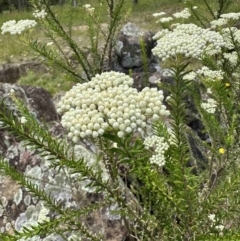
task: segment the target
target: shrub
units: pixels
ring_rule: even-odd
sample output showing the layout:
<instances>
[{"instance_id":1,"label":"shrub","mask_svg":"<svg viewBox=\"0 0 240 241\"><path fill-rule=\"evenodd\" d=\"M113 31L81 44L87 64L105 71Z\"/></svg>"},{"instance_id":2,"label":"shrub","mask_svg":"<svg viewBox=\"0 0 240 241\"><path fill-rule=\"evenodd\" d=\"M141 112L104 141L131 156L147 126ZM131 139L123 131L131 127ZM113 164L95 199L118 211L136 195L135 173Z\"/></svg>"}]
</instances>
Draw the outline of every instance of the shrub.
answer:
<instances>
[{"instance_id":1,"label":"shrub","mask_svg":"<svg viewBox=\"0 0 240 241\"><path fill-rule=\"evenodd\" d=\"M0 165L1 172L17 181L35 196L42 200L44 206L39 214L38 223L34 226L25 227L13 236L9 234L0 234L1 240L38 240L42 237L48 238L55 234L60 235L68 240L80 240L84 238L91 240L102 240L100 233L95 233L88 229L80 219L85 215L106 206L116 206L112 213L120 216L131 240L235 240L239 238L238 210L239 206L238 192L240 181L238 158L239 150L239 87L238 80L240 68L239 60L240 32L234 25L240 17L239 13L224 13L230 1L217 1L219 8L216 14L212 14L214 20L209 23L199 15L195 6L167 18L174 22L183 18L183 22L168 26L165 21L158 21L168 28L163 29L153 37L158 41L152 52L161 59L162 64L170 70L174 84L160 84L160 88L166 88L170 94L165 100L161 90L146 88L140 93L130 87L133 80L124 74L111 72L102 73L104 56L110 54L124 1L103 1L109 8L110 22L107 41L101 55L96 51L94 39L94 28L98 23L92 18L94 10L85 5L87 16L91 21L89 25L94 66L85 58L82 51L71 38L71 31L66 31L44 0L42 0L46 13L42 21L51 31L55 31L69 44L86 75L85 79L62 59L36 42L30 44L34 49L66 71L79 82L61 99L58 110L62 115L62 124L69 133L65 141L52 137L45 126L36 119L14 93L9 97L13 102L14 108L9 110L5 100L2 101L0 112L1 128L8 130L28 147L38 151L48 162L50 167L64 173L72 180L80 185L85 185L85 189L104 194L104 201L78 208L70 207L56 200L51 193L47 193L10 165L7 160L1 160ZM189 97L197 108L199 121L203 123L205 133L209 136L209 141L203 140L186 125L186 101ZM85 140L94 145L96 158L86 157L83 151L77 154L76 145ZM203 168L198 168L199 161L193 153L192 143L200 143L208 164ZM201 26L188 22L191 11ZM49 35L60 52L62 48L56 43L54 35ZM204 1L210 13L215 13L208 2ZM35 4L40 14L42 5ZM50 211L55 218L47 218Z\"/></svg>"}]
</instances>

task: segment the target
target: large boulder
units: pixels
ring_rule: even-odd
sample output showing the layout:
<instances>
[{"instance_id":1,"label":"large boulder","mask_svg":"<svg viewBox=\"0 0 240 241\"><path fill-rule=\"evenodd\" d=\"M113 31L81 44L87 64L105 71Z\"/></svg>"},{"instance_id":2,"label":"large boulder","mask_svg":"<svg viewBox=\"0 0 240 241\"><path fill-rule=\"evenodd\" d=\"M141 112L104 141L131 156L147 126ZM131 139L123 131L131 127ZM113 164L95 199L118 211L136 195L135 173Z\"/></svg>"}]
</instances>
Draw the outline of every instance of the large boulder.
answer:
<instances>
[{"instance_id":1,"label":"large boulder","mask_svg":"<svg viewBox=\"0 0 240 241\"><path fill-rule=\"evenodd\" d=\"M138 72L143 72L144 68L145 68L144 64L145 64L149 72L155 72L159 70L159 62L157 58L153 56L151 51L154 46L155 42L152 38L154 34L150 31L145 31L139 28L134 24L129 22L122 28L116 42L114 53L114 57L113 70L129 74L129 71ZM143 51L145 52L146 58L146 63L144 63L143 56Z\"/></svg>"}]
</instances>

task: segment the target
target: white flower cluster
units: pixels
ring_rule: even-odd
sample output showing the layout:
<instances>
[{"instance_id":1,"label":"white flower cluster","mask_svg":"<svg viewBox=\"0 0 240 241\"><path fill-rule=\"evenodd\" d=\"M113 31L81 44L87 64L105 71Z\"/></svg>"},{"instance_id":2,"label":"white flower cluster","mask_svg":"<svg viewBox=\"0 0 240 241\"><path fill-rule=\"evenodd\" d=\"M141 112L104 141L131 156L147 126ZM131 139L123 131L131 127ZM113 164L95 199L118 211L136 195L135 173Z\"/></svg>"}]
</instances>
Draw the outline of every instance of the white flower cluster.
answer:
<instances>
[{"instance_id":1,"label":"white flower cluster","mask_svg":"<svg viewBox=\"0 0 240 241\"><path fill-rule=\"evenodd\" d=\"M224 59L228 60L230 64L234 67L237 65L238 59L238 53L235 51L231 52L233 53L224 53L223 55Z\"/></svg>"},{"instance_id":2,"label":"white flower cluster","mask_svg":"<svg viewBox=\"0 0 240 241\"><path fill-rule=\"evenodd\" d=\"M240 44L240 30L235 27L230 27L232 28L226 28L222 29L221 33L226 43L225 47L229 49L231 49L235 48L234 42Z\"/></svg>"},{"instance_id":3,"label":"white flower cluster","mask_svg":"<svg viewBox=\"0 0 240 241\"><path fill-rule=\"evenodd\" d=\"M92 8L90 4L86 4L84 5L83 6L84 9L87 13L92 14L93 14L95 9L93 6Z\"/></svg>"},{"instance_id":4,"label":"white flower cluster","mask_svg":"<svg viewBox=\"0 0 240 241\"><path fill-rule=\"evenodd\" d=\"M36 18L43 19L47 16L47 12L43 9L44 10L39 11L41 10L36 10L33 12L33 16Z\"/></svg>"},{"instance_id":5,"label":"white flower cluster","mask_svg":"<svg viewBox=\"0 0 240 241\"><path fill-rule=\"evenodd\" d=\"M240 17L240 13L228 13L226 14L222 14L219 19L214 20L210 22L211 26L211 28L216 28L220 26L226 25L227 24L229 20L238 20Z\"/></svg>"},{"instance_id":6,"label":"white flower cluster","mask_svg":"<svg viewBox=\"0 0 240 241\"><path fill-rule=\"evenodd\" d=\"M147 137L144 142L145 147L148 149L154 148L155 154L150 159L150 163L152 164L156 164L160 167L164 166L166 162L164 154L168 149L169 148L169 144L166 142L165 141L163 137L158 137L160 136L152 135L154 136Z\"/></svg>"},{"instance_id":7,"label":"white flower cluster","mask_svg":"<svg viewBox=\"0 0 240 241\"><path fill-rule=\"evenodd\" d=\"M208 93L206 94L212 94L212 92L211 88L207 88L206 92Z\"/></svg>"},{"instance_id":8,"label":"white flower cluster","mask_svg":"<svg viewBox=\"0 0 240 241\"><path fill-rule=\"evenodd\" d=\"M209 79L212 81L218 80L222 80L224 77L223 78L224 72L221 70L217 70L219 71L214 70L210 70L207 66L203 66L202 68L196 71L197 74L205 76L203 77Z\"/></svg>"},{"instance_id":9,"label":"white flower cluster","mask_svg":"<svg viewBox=\"0 0 240 241\"><path fill-rule=\"evenodd\" d=\"M228 13L220 15L221 18L229 19L238 20L240 17L240 13L239 12L237 13Z\"/></svg>"},{"instance_id":10,"label":"white flower cluster","mask_svg":"<svg viewBox=\"0 0 240 241\"><path fill-rule=\"evenodd\" d=\"M220 54L222 52L221 48L215 48L215 45L214 44L210 44L205 48L204 53L206 55L213 56L217 54Z\"/></svg>"},{"instance_id":11,"label":"white flower cluster","mask_svg":"<svg viewBox=\"0 0 240 241\"><path fill-rule=\"evenodd\" d=\"M166 14L165 12L162 12L158 13L153 13L152 16L154 17L158 17L162 16Z\"/></svg>"},{"instance_id":12,"label":"white flower cluster","mask_svg":"<svg viewBox=\"0 0 240 241\"><path fill-rule=\"evenodd\" d=\"M188 8L185 8L183 11L174 13L173 16L176 18L182 18L186 19L190 17L191 15L191 14Z\"/></svg>"},{"instance_id":13,"label":"white flower cluster","mask_svg":"<svg viewBox=\"0 0 240 241\"><path fill-rule=\"evenodd\" d=\"M164 17L160 19L155 23L160 23L158 22L164 23L172 21L174 19L171 17Z\"/></svg>"},{"instance_id":14,"label":"white flower cluster","mask_svg":"<svg viewBox=\"0 0 240 241\"><path fill-rule=\"evenodd\" d=\"M213 113L211 114L215 113L216 107L217 107L217 103L214 99L210 98L209 99L208 97L207 102L203 102L201 103L201 107L209 113Z\"/></svg>"},{"instance_id":15,"label":"white flower cluster","mask_svg":"<svg viewBox=\"0 0 240 241\"><path fill-rule=\"evenodd\" d=\"M154 55L157 55L163 61L170 58L174 57L174 58L178 55L183 55L189 58L195 58L200 59L205 52L208 46L211 45L211 49L215 49L220 51L222 46L226 45L225 44L223 37L217 32L206 29L201 28L194 24L181 24L176 26L176 28L171 31L165 29L157 33L153 38L157 40L157 46L152 50Z\"/></svg>"},{"instance_id":16,"label":"white flower cluster","mask_svg":"<svg viewBox=\"0 0 240 241\"><path fill-rule=\"evenodd\" d=\"M19 20L17 23L16 20L11 20L4 23L1 28L2 34L9 33L12 35L20 34L27 29L29 29L34 27L38 24L37 23L35 20L31 20L25 19L27 20Z\"/></svg>"},{"instance_id":17,"label":"white flower cluster","mask_svg":"<svg viewBox=\"0 0 240 241\"><path fill-rule=\"evenodd\" d=\"M218 18L220 19L214 20L210 22L211 28L215 29L216 28L227 24L228 20L227 22L227 19L223 18Z\"/></svg>"},{"instance_id":18,"label":"white flower cluster","mask_svg":"<svg viewBox=\"0 0 240 241\"><path fill-rule=\"evenodd\" d=\"M222 232L225 227L223 226L225 225L220 224L215 226L215 224L216 224L217 220L216 219L216 215L214 214L209 214L208 217L209 221L210 219L211 225L212 226L214 226L217 231Z\"/></svg>"},{"instance_id":19,"label":"white flower cluster","mask_svg":"<svg viewBox=\"0 0 240 241\"><path fill-rule=\"evenodd\" d=\"M197 76L197 74L195 72L191 71L191 72L185 75L184 75L183 79L186 80L194 80Z\"/></svg>"},{"instance_id":20,"label":"white flower cluster","mask_svg":"<svg viewBox=\"0 0 240 241\"><path fill-rule=\"evenodd\" d=\"M215 216L215 214L209 214L208 217L211 222L215 222L216 221Z\"/></svg>"},{"instance_id":21,"label":"white flower cluster","mask_svg":"<svg viewBox=\"0 0 240 241\"><path fill-rule=\"evenodd\" d=\"M20 123L22 124L26 124L27 122L26 116L25 118L24 116L20 118Z\"/></svg>"},{"instance_id":22,"label":"white flower cluster","mask_svg":"<svg viewBox=\"0 0 240 241\"><path fill-rule=\"evenodd\" d=\"M40 223L45 221L49 221L50 219L47 215L49 214L50 210L46 207L43 205L41 206L43 206L39 213L38 219L37 222Z\"/></svg>"},{"instance_id":23,"label":"white flower cluster","mask_svg":"<svg viewBox=\"0 0 240 241\"><path fill-rule=\"evenodd\" d=\"M157 120L163 116L168 116L169 114L162 102L164 98L162 91L158 91L157 88L144 88L139 94L135 88L130 87L133 83L133 79L123 73L111 72L106 72L95 76L91 81L83 84L78 84L71 89L61 100L59 104L58 112L64 114L62 118L62 125L70 131L68 135L75 143L81 138L91 137L95 138L102 135L107 128L111 127L115 129L119 137L123 137L126 133L130 133L145 128L147 120Z\"/></svg>"},{"instance_id":24,"label":"white flower cluster","mask_svg":"<svg viewBox=\"0 0 240 241\"><path fill-rule=\"evenodd\" d=\"M165 17L164 17L160 19L155 23L166 23L171 21L175 18L172 18L174 17L177 18L182 18L186 19L190 17L191 16L190 12L188 8L185 8L183 11L175 13L174 15L173 13L173 17ZM166 14L165 12L160 12L162 13L154 13L153 16L155 17L162 16Z\"/></svg>"}]
</instances>

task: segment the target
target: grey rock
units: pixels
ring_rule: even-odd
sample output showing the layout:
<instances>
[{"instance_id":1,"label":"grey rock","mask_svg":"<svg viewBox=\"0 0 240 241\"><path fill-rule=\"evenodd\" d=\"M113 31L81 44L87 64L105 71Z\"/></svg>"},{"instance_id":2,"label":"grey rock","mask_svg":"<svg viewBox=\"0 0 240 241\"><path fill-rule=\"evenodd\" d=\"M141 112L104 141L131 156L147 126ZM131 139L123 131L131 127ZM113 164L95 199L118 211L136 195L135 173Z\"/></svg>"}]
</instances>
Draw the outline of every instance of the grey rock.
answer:
<instances>
[{"instance_id":1,"label":"grey rock","mask_svg":"<svg viewBox=\"0 0 240 241\"><path fill-rule=\"evenodd\" d=\"M59 119L53 101L51 94L43 88L42 87L28 86L21 86L25 93L28 100L28 103L31 109L34 110L38 119L42 119L46 122L56 121Z\"/></svg>"},{"instance_id":2,"label":"grey rock","mask_svg":"<svg viewBox=\"0 0 240 241\"><path fill-rule=\"evenodd\" d=\"M117 39L114 51L114 56L113 67L115 71L119 71L121 72L128 73L130 68L134 72L142 72L144 67L143 54L142 52L143 50L142 46L144 46L144 49L147 60L146 64L149 72L156 72L159 68L159 62L157 58L153 56L151 51L154 46L155 42L152 38L154 34L150 31L146 31L139 28L134 24L130 22L123 26Z\"/></svg>"},{"instance_id":3,"label":"grey rock","mask_svg":"<svg viewBox=\"0 0 240 241\"><path fill-rule=\"evenodd\" d=\"M19 79L21 77L27 74L28 71L41 72L45 72L47 69L43 64L36 61L29 61L25 62L24 60L24 62L9 64L5 64L1 66L0 67L0 82L5 83L16 83Z\"/></svg>"},{"instance_id":4,"label":"grey rock","mask_svg":"<svg viewBox=\"0 0 240 241\"><path fill-rule=\"evenodd\" d=\"M16 66L2 66L0 69L0 82L9 83L16 83L16 82L20 77L20 69Z\"/></svg>"},{"instance_id":5,"label":"grey rock","mask_svg":"<svg viewBox=\"0 0 240 241\"><path fill-rule=\"evenodd\" d=\"M11 95L11 91L14 90L14 95L21 100L28 106L29 110L36 115L36 118L43 120L46 122L54 121L58 120L58 115L55 108L52 98L52 97L48 91L41 87L27 86L21 86L14 84L14 85L6 83L0 83L0 100L4 99L6 105L8 105L10 109L16 111L16 107L12 100Z\"/></svg>"}]
</instances>

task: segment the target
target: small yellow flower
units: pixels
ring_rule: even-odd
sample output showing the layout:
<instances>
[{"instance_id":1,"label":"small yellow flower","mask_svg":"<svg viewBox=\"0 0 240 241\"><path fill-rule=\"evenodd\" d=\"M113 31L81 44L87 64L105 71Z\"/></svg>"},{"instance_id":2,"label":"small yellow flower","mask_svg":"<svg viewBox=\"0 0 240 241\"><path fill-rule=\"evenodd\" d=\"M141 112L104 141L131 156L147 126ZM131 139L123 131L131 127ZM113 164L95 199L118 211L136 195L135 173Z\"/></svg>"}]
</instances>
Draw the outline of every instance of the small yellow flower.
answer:
<instances>
[{"instance_id":1,"label":"small yellow flower","mask_svg":"<svg viewBox=\"0 0 240 241\"><path fill-rule=\"evenodd\" d=\"M219 151L220 154L224 154L225 153L225 149L224 148L220 148Z\"/></svg>"},{"instance_id":2,"label":"small yellow flower","mask_svg":"<svg viewBox=\"0 0 240 241\"><path fill-rule=\"evenodd\" d=\"M230 87L230 83L226 83L225 85L226 87Z\"/></svg>"}]
</instances>

